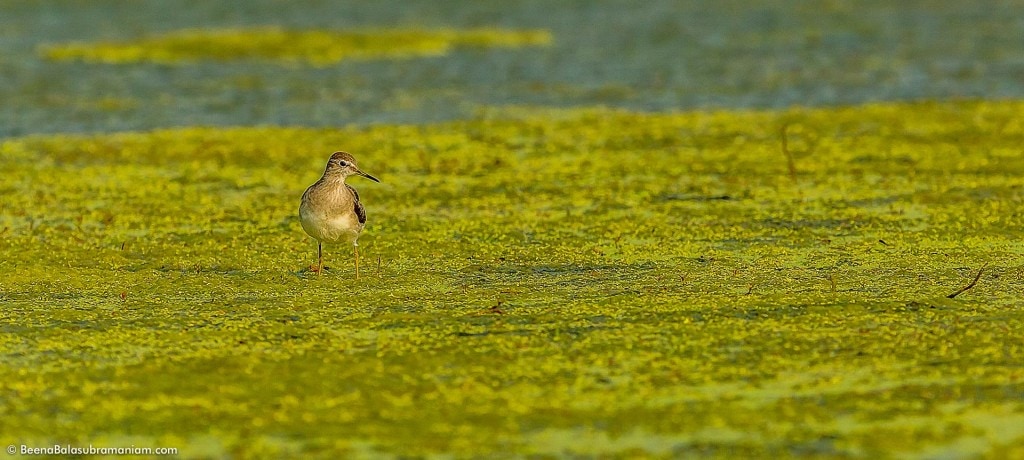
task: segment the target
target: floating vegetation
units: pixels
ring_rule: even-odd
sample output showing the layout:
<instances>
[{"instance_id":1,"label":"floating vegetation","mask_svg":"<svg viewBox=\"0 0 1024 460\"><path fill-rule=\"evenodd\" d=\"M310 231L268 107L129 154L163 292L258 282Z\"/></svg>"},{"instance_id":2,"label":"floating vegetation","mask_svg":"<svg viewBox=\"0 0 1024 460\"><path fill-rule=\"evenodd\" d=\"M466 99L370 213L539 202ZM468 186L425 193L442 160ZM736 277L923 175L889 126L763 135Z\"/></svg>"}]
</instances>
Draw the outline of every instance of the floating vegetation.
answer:
<instances>
[{"instance_id":1,"label":"floating vegetation","mask_svg":"<svg viewBox=\"0 0 1024 460\"><path fill-rule=\"evenodd\" d=\"M473 48L543 46L551 43L551 34L543 30L512 30L485 28L463 30L451 29L363 29L344 31L312 30L290 30L272 27L229 30L202 29L184 30L159 36L145 37L129 42L70 43L43 46L40 50L43 56L56 60L78 60L107 63L154 62L168 64L205 60L221 61L251 59L306 63L322 66L352 59L395 59L444 55L456 48Z\"/></svg>"},{"instance_id":2,"label":"floating vegetation","mask_svg":"<svg viewBox=\"0 0 1024 460\"><path fill-rule=\"evenodd\" d=\"M186 128L115 134L31 136L0 142L0 378L0 444L175 445L183 457L492 456L839 457L1021 457L1024 434L1024 313L1023 214L1018 211L1024 198L1024 102L966 102L945 104L882 104L842 108L652 114L603 109L508 108L483 110L478 119L425 126ZM326 155L344 147L383 182L359 189L371 217L360 245L366 263L360 283L353 281L348 247L326 247L330 269L319 279L308 270L316 249L297 224L298 196L320 174Z\"/></svg>"}]
</instances>

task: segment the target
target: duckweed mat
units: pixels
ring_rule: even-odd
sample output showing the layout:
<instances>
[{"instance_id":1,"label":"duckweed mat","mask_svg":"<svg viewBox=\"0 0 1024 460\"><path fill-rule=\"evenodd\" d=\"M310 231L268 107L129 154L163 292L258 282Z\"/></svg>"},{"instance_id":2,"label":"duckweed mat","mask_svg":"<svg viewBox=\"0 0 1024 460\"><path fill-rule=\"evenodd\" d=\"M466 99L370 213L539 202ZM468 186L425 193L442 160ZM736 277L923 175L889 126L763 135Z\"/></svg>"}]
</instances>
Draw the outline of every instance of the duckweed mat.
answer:
<instances>
[{"instance_id":1,"label":"duckweed mat","mask_svg":"<svg viewBox=\"0 0 1024 460\"><path fill-rule=\"evenodd\" d=\"M551 33L543 30L519 31L481 28L469 30L441 29L360 29L348 31L328 31L287 30L277 27L218 30L191 29L127 42L71 43L42 46L39 51L44 57L55 60L77 60L114 64L152 61L164 64L190 63L199 60L227 61L248 59L289 63L307 63L324 66L335 64L347 59L402 58L445 55L454 47L486 48L494 47L542 46L551 43Z\"/></svg>"},{"instance_id":2,"label":"duckweed mat","mask_svg":"<svg viewBox=\"0 0 1024 460\"><path fill-rule=\"evenodd\" d=\"M1024 278L1021 201L1024 196L1024 102L1007 101L867 105L832 109L666 113L530 107L486 108L471 120L419 126L186 128L96 135L45 135L7 139L0 144L0 357L0 443L14 445L174 446L182 458L445 456L629 457L1011 458L1024 456ZM353 178L370 215L361 243L363 277L354 281L351 247L326 246L328 271L320 277L309 271L317 248L299 227L296 212L302 190L318 178L332 150L349 150L381 184Z\"/></svg>"}]
</instances>

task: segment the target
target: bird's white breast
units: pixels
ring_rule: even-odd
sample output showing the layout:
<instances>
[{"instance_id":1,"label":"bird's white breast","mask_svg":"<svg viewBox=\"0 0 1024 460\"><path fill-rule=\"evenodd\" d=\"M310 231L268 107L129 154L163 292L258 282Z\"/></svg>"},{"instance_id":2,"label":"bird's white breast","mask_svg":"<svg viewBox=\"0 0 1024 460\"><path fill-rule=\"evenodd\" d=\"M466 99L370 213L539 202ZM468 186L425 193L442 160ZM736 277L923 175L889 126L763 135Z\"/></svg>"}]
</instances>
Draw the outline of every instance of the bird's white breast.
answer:
<instances>
[{"instance_id":1,"label":"bird's white breast","mask_svg":"<svg viewBox=\"0 0 1024 460\"><path fill-rule=\"evenodd\" d=\"M319 241L332 243L343 242L354 242L358 236L363 226L354 212L354 202L350 196L346 194L337 196L325 197L317 197L322 199L318 206L310 206L304 201L299 209L301 227L311 236Z\"/></svg>"}]
</instances>

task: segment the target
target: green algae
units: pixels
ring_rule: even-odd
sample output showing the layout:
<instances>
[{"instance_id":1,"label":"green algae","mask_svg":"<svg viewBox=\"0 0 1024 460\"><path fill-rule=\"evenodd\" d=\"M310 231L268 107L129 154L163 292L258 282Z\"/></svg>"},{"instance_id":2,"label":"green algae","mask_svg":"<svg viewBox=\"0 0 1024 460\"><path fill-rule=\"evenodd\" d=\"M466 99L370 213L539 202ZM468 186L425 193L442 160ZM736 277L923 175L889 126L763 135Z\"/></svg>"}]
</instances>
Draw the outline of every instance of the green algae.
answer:
<instances>
[{"instance_id":1,"label":"green algae","mask_svg":"<svg viewBox=\"0 0 1024 460\"><path fill-rule=\"evenodd\" d=\"M673 113L519 107L482 110L474 120L424 126L188 128L117 134L32 136L0 143L0 288L1 316L0 442L45 446L60 443L178 446L183 457L376 456L454 456L962 457L1008 458L1021 455L1024 383L1022 227L1024 103L1014 101L867 105L834 109ZM369 222L361 242L364 278L353 281L350 248L327 246L328 273L318 278L308 271L316 250L295 219L299 197L333 150L348 149L382 184L353 180L367 206ZM944 297L969 283L982 265L987 267L976 286L953 299Z\"/></svg>"},{"instance_id":2,"label":"green algae","mask_svg":"<svg viewBox=\"0 0 1024 460\"><path fill-rule=\"evenodd\" d=\"M157 36L145 37L129 42L70 43L49 45L40 48L39 53L51 60L79 60L112 64L140 62L155 62L169 64L206 60L222 61L246 59L308 63L314 65L330 65L348 59L393 59L445 55L455 47L472 48L539 46L551 44L551 34L544 30L511 30L484 28L463 30L449 29L362 29L347 31L312 30L287 30L275 27L244 29L214 30L205 29L184 30Z\"/></svg>"}]
</instances>

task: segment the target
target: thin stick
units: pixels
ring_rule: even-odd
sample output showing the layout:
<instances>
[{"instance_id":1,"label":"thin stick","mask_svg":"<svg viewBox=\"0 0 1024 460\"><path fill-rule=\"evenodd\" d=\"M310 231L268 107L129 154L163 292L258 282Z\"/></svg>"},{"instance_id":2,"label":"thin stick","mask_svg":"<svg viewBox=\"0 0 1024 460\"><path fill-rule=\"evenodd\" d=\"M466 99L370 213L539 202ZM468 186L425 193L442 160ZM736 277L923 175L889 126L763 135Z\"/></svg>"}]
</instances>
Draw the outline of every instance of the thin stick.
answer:
<instances>
[{"instance_id":1,"label":"thin stick","mask_svg":"<svg viewBox=\"0 0 1024 460\"><path fill-rule=\"evenodd\" d=\"M951 299L952 299L964 292L974 287L978 282L988 264L987 261L979 270L977 274L971 283L955 292L946 296Z\"/></svg>"},{"instance_id":2,"label":"thin stick","mask_svg":"<svg viewBox=\"0 0 1024 460\"><path fill-rule=\"evenodd\" d=\"M786 124L781 127L781 146L783 154L786 156L789 175L792 181L796 181L796 169L793 156L788 147L788 135L787 131L789 126L790 125Z\"/></svg>"}]
</instances>

